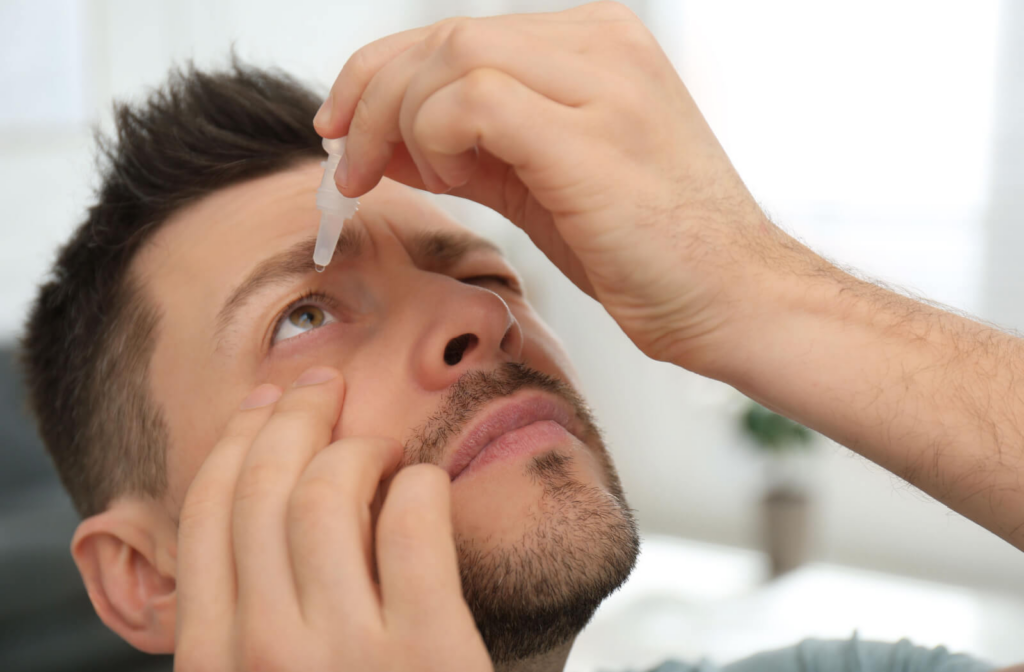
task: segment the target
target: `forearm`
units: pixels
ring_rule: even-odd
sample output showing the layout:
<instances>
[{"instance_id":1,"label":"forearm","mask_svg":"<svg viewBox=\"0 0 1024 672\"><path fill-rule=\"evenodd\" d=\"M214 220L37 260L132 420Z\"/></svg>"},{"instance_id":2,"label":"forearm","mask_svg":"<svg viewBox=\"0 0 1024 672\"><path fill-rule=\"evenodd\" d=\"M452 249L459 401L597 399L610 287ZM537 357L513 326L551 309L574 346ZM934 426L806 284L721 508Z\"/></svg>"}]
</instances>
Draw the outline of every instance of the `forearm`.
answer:
<instances>
[{"instance_id":1,"label":"forearm","mask_svg":"<svg viewBox=\"0 0 1024 672\"><path fill-rule=\"evenodd\" d=\"M728 352L719 352L720 369L713 374L769 407L814 428L896 474L1024 551L1024 341L997 330L915 301L857 279L817 259L783 280L768 281L773 300L761 301L767 312L748 318L746 330L734 331Z\"/></svg>"}]
</instances>

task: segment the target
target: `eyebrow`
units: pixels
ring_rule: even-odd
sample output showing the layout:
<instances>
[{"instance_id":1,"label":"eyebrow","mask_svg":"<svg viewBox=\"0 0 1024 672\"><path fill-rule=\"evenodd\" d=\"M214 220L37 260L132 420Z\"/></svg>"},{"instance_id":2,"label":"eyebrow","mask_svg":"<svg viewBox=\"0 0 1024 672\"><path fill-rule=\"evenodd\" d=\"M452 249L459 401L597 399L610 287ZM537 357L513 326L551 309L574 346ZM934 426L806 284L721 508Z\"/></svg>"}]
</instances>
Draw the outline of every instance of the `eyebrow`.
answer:
<instances>
[{"instance_id":1,"label":"eyebrow","mask_svg":"<svg viewBox=\"0 0 1024 672\"><path fill-rule=\"evenodd\" d=\"M314 236L279 253L265 259L235 288L218 312L215 332L217 340L233 323L242 307L248 303L253 296L270 288L293 281L299 278L317 275L312 260L316 240ZM503 257L502 249L489 240L472 234L435 231L425 231L412 234L406 242L407 250L418 267L434 272L442 272L452 267L471 253L481 251L493 253ZM338 241L332 261L349 260L361 256L367 246L367 237L361 228L350 226L344 228Z\"/></svg>"}]
</instances>

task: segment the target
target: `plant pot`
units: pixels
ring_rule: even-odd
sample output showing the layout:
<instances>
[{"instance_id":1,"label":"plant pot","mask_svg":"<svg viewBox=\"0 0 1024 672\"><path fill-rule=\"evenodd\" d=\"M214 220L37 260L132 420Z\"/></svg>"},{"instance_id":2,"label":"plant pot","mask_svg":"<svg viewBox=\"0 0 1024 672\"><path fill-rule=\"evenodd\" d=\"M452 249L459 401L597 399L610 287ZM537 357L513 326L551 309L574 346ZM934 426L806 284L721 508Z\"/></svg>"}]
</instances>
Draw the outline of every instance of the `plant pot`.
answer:
<instances>
[{"instance_id":1,"label":"plant pot","mask_svg":"<svg viewBox=\"0 0 1024 672\"><path fill-rule=\"evenodd\" d=\"M762 521L763 547L770 559L772 579L778 577L798 567L806 561L808 553L810 500L805 493L790 487L777 487L768 491L762 499Z\"/></svg>"}]
</instances>

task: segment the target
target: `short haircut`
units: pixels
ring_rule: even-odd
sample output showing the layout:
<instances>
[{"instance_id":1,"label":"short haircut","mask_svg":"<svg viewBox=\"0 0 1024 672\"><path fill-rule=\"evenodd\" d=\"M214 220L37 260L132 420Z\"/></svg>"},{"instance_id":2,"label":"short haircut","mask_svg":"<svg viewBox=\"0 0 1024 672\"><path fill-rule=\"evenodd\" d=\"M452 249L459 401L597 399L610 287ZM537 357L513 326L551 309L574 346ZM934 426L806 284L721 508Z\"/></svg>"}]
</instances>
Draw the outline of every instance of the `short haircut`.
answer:
<instances>
[{"instance_id":1,"label":"short haircut","mask_svg":"<svg viewBox=\"0 0 1024 672\"><path fill-rule=\"evenodd\" d=\"M160 227L179 210L225 187L279 171L315 157L326 157L311 121L323 97L287 75L246 65L233 56L226 70L203 72L190 65L172 70L166 82L138 104L114 103L115 131L110 137L97 133L97 167L100 175L95 204L60 252L31 309L22 341L22 361L32 410L47 449L78 513L84 518L104 511L113 499L127 494L160 498L167 488L166 451L169 437L164 417L150 395L148 372L161 315L130 271L132 259Z\"/></svg>"}]
</instances>

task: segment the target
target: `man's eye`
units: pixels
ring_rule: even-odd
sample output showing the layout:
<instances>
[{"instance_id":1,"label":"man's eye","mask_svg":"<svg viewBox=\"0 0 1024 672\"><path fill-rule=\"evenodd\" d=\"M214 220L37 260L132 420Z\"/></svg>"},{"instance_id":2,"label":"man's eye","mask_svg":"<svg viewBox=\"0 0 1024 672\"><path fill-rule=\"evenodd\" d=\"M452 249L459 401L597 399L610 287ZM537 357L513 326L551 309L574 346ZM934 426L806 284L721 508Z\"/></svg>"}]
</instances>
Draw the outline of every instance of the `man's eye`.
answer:
<instances>
[{"instance_id":1,"label":"man's eye","mask_svg":"<svg viewBox=\"0 0 1024 672\"><path fill-rule=\"evenodd\" d=\"M473 276L465 278L461 278L460 282L471 284L480 284L497 283L509 288L515 289L512 281L507 277L494 274L489 275L483 275Z\"/></svg>"},{"instance_id":2,"label":"man's eye","mask_svg":"<svg viewBox=\"0 0 1024 672\"><path fill-rule=\"evenodd\" d=\"M293 308L283 315L281 320L276 328L272 341L275 344L279 342L305 333L337 321L332 315L316 305L310 304L303 304Z\"/></svg>"}]
</instances>

